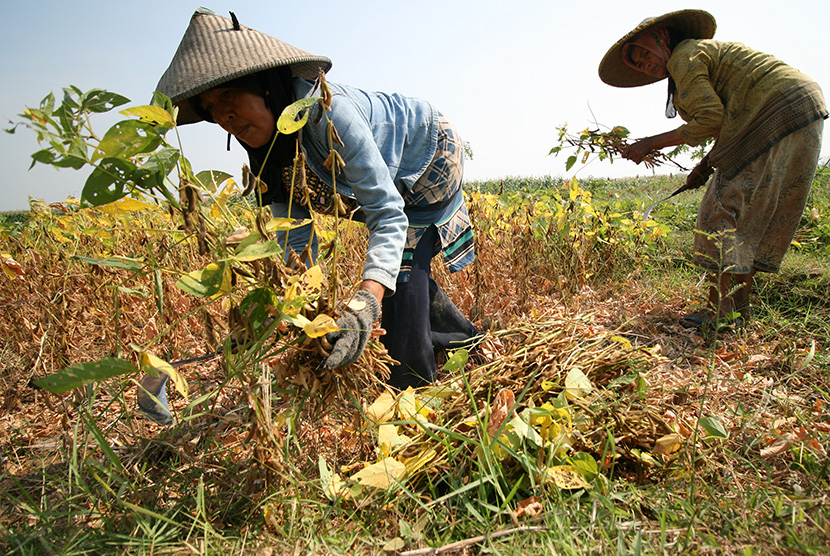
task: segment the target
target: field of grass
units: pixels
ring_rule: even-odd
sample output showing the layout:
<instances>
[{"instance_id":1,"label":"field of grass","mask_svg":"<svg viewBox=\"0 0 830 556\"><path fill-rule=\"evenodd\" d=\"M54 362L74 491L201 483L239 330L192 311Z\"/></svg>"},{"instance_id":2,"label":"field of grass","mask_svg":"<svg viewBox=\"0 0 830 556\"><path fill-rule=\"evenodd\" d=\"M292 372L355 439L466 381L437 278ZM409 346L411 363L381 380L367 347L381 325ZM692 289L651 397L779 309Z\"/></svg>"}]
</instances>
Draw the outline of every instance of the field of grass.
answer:
<instances>
[{"instance_id":1,"label":"field of grass","mask_svg":"<svg viewBox=\"0 0 830 556\"><path fill-rule=\"evenodd\" d=\"M0 551L9 554L407 554L618 554L710 554L745 555L826 554L830 548L830 215L830 170L819 171L798 236L779 275L759 275L752 300L755 315L745 328L704 337L676 322L704 298L703 274L689 264L699 191L684 193L655 209L652 222L642 222L642 210L683 183L683 176L571 182L517 178L465 185L477 238L477 263L454 276L435 265L436 278L460 308L488 333L481 354L439 354L444 369L437 386L392 398L373 377L382 371L383 354L374 343L356 369L333 373L318 369L305 337L270 326L241 349L178 368L189 396L170 390L175 424L166 428L148 421L135 406L137 373L87 384L58 395L36 388L31 382L69 366L115 357L134 362L145 349L170 362L211 353L239 327L236 315L248 288L240 273L221 295L198 297L179 286L182 275L216 262L224 246L206 254L167 212L146 208L126 213L37 204L28 215L0 219L4 273L0 273L0 382ZM336 256L323 261L324 274L344 291L359 278L364 231L339 223ZM255 260L250 273L291 282L291 272ZM235 223L254 227L249 206L227 203ZM274 286L276 304L288 304L288 294Z\"/></svg>"}]
</instances>

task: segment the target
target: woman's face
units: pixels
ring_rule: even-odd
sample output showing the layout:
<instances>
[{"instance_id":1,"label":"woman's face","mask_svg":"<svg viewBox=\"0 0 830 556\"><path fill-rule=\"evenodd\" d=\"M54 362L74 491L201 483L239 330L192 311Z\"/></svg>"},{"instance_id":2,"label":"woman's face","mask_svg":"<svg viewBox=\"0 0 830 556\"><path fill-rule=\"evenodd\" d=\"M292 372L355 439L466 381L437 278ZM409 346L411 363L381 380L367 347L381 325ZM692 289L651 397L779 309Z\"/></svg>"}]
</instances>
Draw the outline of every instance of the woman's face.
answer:
<instances>
[{"instance_id":1,"label":"woman's face","mask_svg":"<svg viewBox=\"0 0 830 556\"><path fill-rule=\"evenodd\" d=\"M275 117L262 96L251 90L243 88L228 88L218 87L200 94L198 100L202 108L210 114L213 120L226 131L253 148L261 147L270 141L275 131Z\"/></svg>"},{"instance_id":2,"label":"woman's face","mask_svg":"<svg viewBox=\"0 0 830 556\"><path fill-rule=\"evenodd\" d=\"M632 44L629 49L629 56L635 68L639 71L653 77L663 78L667 76L668 72L666 62L662 60L657 56L647 49L637 44Z\"/></svg>"}]
</instances>

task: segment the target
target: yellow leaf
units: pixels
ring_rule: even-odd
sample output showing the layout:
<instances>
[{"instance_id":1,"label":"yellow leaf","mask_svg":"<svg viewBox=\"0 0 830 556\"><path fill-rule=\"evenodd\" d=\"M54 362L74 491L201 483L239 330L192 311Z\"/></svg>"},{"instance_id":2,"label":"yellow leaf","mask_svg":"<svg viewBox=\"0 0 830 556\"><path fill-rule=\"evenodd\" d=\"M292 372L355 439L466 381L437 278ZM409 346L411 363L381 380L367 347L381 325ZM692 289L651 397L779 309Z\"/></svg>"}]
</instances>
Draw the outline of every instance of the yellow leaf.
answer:
<instances>
[{"instance_id":1,"label":"yellow leaf","mask_svg":"<svg viewBox=\"0 0 830 556\"><path fill-rule=\"evenodd\" d=\"M579 196L580 190L577 179L574 176L570 181L569 193L569 197L571 201L575 201Z\"/></svg>"},{"instance_id":2,"label":"yellow leaf","mask_svg":"<svg viewBox=\"0 0 830 556\"><path fill-rule=\"evenodd\" d=\"M188 398L188 386L186 382L183 378L170 363L161 359L149 352L142 352L140 356L140 363L142 370L146 372L149 369L166 374L170 379L179 393L186 399Z\"/></svg>"},{"instance_id":3,"label":"yellow leaf","mask_svg":"<svg viewBox=\"0 0 830 556\"><path fill-rule=\"evenodd\" d=\"M320 314L312 321L303 327L303 332L310 338L315 338L320 337L330 332L336 331L340 329L332 317L324 314Z\"/></svg>"},{"instance_id":4,"label":"yellow leaf","mask_svg":"<svg viewBox=\"0 0 830 556\"><path fill-rule=\"evenodd\" d=\"M398 413L403 420L426 420L420 413L414 389L412 387L408 387L400 396L398 400Z\"/></svg>"},{"instance_id":5,"label":"yellow leaf","mask_svg":"<svg viewBox=\"0 0 830 556\"><path fill-rule=\"evenodd\" d=\"M328 485L325 488L325 493L328 498L332 500L339 498L350 498L352 494L339 474L333 473Z\"/></svg>"},{"instance_id":6,"label":"yellow leaf","mask_svg":"<svg viewBox=\"0 0 830 556\"><path fill-rule=\"evenodd\" d=\"M390 455L397 448L405 446L409 444L411 440L408 436L400 434L398 430L398 426L390 423L385 423L378 426L378 443L381 453L384 457Z\"/></svg>"},{"instance_id":7,"label":"yellow leaf","mask_svg":"<svg viewBox=\"0 0 830 556\"><path fill-rule=\"evenodd\" d=\"M624 346L625 348L630 349L631 347L631 343L628 339L621 336L614 336L610 337L611 342L612 341L620 344Z\"/></svg>"},{"instance_id":8,"label":"yellow leaf","mask_svg":"<svg viewBox=\"0 0 830 556\"><path fill-rule=\"evenodd\" d=\"M570 465L560 465L546 468L545 473L547 478L552 481L558 488L568 490L572 489L589 488L589 484L585 479L581 471L575 467Z\"/></svg>"},{"instance_id":9,"label":"yellow leaf","mask_svg":"<svg viewBox=\"0 0 830 556\"><path fill-rule=\"evenodd\" d=\"M72 243L72 240L64 236L62 230L55 226L49 226L48 229L52 234L53 238L59 242L64 243Z\"/></svg>"},{"instance_id":10,"label":"yellow leaf","mask_svg":"<svg viewBox=\"0 0 830 556\"><path fill-rule=\"evenodd\" d=\"M652 453L656 455L663 455L670 454L679 450L682 444L682 437L678 434L674 433L662 437L656 440L654 448L652 449Z\"/></svg>"},{"instance_id":11,"label":"yellow leaf","mask_svg":"<svg viewBox=\"0 0 830 556\"><path fill-rule=\"evenodd\" d=\"M23 276L25 273L21 265L11 257L11 255L7 253L0 253L0 266L9 279L13 280L18 276Z\"/></svg>"},{"instance_id":12,"label":"yellow leaf","mask_svg":"<svg viewBox=\"0 0 830 556\"><path fill-rule=\"evenodd\" d=\"M142 121L154 124L159 124L166 127L171 128L175 126L175 120L166 110L161 107L153 105L143 105L145 106L131 107L119 112L129 116L136 116Z\"/></svg>"},{"instance_id":13,"label":"yellow leaf","mask_svg":"<svg viewBox=\"0 0 830 556\"><path fill-rule=\"evenodd\" d=\"M396 397L391 392L383 392L372 404L365 412L366 417L371 423L379 424L387 422L393 419L396 401Z\"/></svg>"},{"instance_id":14,"label":"yellow leaf","mask_svg":"<svg viewBox=\"0 0 830 556\"><path fill-rule=\"evenodd\" d=\"M390 457L386 457L381 461L366 467L354 474L351 479L362 485L377 488L384 489L388 488L405 475L406 467L404 464Z\"/></svg>"},{"instance_id":15,"label":"yellow leaf","mask_svg":"<svg viewBox=\"0 0 830 556\"><path fill-rule=\"evenodd\" d=\"M277 231L285 231L294 229L313 222L313 220L309 219L278 218L277 218L275 218L266 223L266 230L270 232Z\"/></svg>"},{"instance_id":16,"label":"yellow leaf","mask_svg":"<svg viewBox=\"0 0 830 556\"><path fill-rule=\"evenodd\" d=\"M557 384L553 382L548 380L544 380L541 385L542 390L545 391L549 391L556 387L558 385Z\"/></svg>"},{"instance_id":17,"label":"yellow leaf","mask_svg":"<svg viewBox=\"0 0 830 556\"><path fill-rule=\"evenodd\" d=\"M299 328L303 329L311 323L309 319L303 315L299 314L296 315L284 314L282 318L286 321L290 323Z\"/></svg>"},{"instance_id":18,"label":"yellow leaf","mask_svg":"<svg viewBox=\"0 0 830 556\"><path fill-rule=\"evenodd\" d=\"M592 389L592 384L579 367L574 367L567 373L565 380L565 388L564 392L566 397L571 400L584 397L591 393Z\"/></svg>"},{"instance_id":19,"label":"yellow leaf","mask_svg":"<svg viewBox=\"0 0 830 556\"><path fill-rule=\"evenodd\" d=\"M286 289L284 296L284 304L290 304L298 297L314 297L321 292L324 280L324 276L321 268L318 264L306 270L300 277L294 276L289 279L290 286ZM295 309L299 310L299 306Z\"/></svg>"},{"instance_id":20,"label":"yellow leaf","mask_svg":"<svg viewBox=\"0 0 830 556\"><path fill-rule=\"evenodd\" d=\"M419 451L414 455L405 458L401 456L399 456L400 461L406 466L406 476L413 476L415 472L422 468L436 459L439 453L433 448L426 448L426 449ZM411 448L405 451L409 452Z\"/></svg>"},{"instance_id":21,"label":"yellow leaf","mask_svg":"<svg viewBox=\"0 0 830 556\"><path fill-rule=\"evenodd\" d=\"M121 211L130 212L135 212L143 210L154 210L154 206L135 199L127 198L122 198L114 203L114 206Z\"/></svg>"},{"instance_id":22,"label":"yellow leaf","mask_svg":"<svg viewBox=\"0 0 830 556\"><path fill-rule=\"evenodd\" d=\"M635 448L631 450L631 455L643 462L649 465L654 466L659 465L659 462L653 458L653 456L648 452L642 451Z\"/></svg>"}]
</instances>

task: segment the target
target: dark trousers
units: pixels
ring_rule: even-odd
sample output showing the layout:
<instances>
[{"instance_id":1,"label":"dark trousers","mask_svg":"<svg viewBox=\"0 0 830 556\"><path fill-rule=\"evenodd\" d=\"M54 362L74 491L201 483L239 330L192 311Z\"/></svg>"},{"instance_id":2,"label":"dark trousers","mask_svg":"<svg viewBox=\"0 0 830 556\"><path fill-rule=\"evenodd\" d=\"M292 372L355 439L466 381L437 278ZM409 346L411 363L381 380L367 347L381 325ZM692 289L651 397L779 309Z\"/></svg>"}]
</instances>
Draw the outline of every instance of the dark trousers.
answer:
<instances>
[{"instance_id":1,"label":"dark trousers","mask_svg":"<svg viewBox=\"0 0 830 556\"><path fill-rule=\"evenodd\" d=\"M441 350L472 346L471 339L480 334L470 321L460 312L431 276L430 263L438 237L438 229L432 225L419 241L414 252L409 282L397 282L394 295L383 298L381 324L387 333L380 338L392 358L399 361L400 365L392 367L389 385L401 390L410 386L417 387L436 381L436 366L435 353Z\"/></svg>"}]
</instances>

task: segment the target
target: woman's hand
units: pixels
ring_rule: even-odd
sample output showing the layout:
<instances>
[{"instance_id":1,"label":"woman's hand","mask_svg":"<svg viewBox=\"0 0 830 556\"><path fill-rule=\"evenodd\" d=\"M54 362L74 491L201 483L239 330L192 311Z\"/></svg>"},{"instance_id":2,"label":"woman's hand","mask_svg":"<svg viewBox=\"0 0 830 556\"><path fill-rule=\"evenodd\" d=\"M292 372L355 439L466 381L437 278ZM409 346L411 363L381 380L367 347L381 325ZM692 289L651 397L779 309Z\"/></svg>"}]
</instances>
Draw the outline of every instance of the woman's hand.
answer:
<instances>
[{"instance_id":1,"label":"woman's hand","mask_svg":"<svg viewBox=\"0 0 830 556\"><path fill-rule=\"evenodd\" d=\"M653 137L648 137L629 145L622 151L621 155L625 158L633 161L638 164L655 148L652 145Z\"/></svg>"},{"instance_id":2,"label":"woman's hand","mask_svg":"<svg viewBox=\"0 0 830 556\"><path fill-rule=\"evenodd\" d=\"M631 160L638 164L651 152L657 150L672 146L681 145L684 141L677 130L673 130L661 134L644 138L626 147L621 154L624 158Z\"/></svg>"},{"instance_id":3,"label":"woman's hand","mask_svg":"<svg viewBox=\"0 0 830 556\"><path fill-rule=\"evenodd\" d=\"M686 190L691 190L699 188L706 184L709 178L715 171L709 164L708 155L702 159L702 160L689 174L683 189Z\"/></svg>"},{"instance_id":4,"label":"woman's hand","mask_svg":"<svg viewBox=\"0 0 830 556\"><path fill-rule=\"evenodd\" d=\"M333 346L331 353L325 361L325 366L330 369L341 368L354 363L359 357L367 345L372 329L372 325L380 316L382 299L385 292L385 287L379 283L372 280L364 280L355 296L337 322L340 330L327 334L326 338Z\"/></svg>"}]
</instances>

